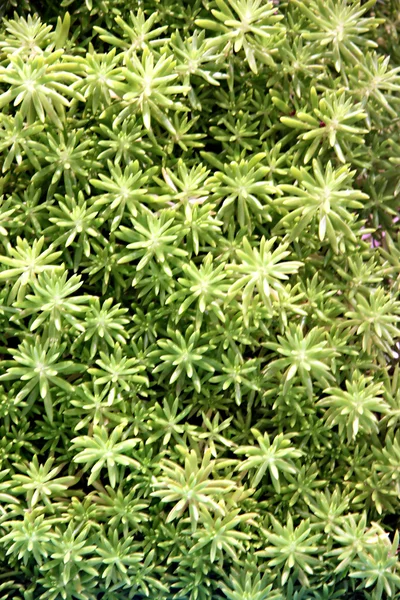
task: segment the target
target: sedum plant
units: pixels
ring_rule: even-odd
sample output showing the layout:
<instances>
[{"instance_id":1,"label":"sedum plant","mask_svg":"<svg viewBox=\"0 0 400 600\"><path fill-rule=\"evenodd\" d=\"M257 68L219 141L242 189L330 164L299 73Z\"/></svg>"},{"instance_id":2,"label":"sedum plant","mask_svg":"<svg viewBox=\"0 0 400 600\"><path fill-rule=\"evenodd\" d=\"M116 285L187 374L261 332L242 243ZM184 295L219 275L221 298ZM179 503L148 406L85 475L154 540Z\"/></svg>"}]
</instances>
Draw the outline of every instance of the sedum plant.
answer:
<instances>
[{"instance_id":1,"label":"sedum plant","mask_svg":"<svg viewBox=\"0 0 400 600\"><path fill-rule=\"evenodd\" d=\"M0 599L18 600L400 600L400 433L399 359L400 355L400 0L166 0L2 0L0 10Z\"/></svg>"}]
</instances>

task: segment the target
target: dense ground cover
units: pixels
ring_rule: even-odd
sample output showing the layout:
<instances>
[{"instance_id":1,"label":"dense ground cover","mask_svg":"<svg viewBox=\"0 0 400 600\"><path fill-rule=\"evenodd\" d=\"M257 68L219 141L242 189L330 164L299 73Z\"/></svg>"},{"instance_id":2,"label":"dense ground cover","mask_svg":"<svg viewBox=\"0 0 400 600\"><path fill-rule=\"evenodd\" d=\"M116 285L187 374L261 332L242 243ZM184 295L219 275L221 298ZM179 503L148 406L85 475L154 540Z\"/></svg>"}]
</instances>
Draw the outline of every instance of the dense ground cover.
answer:
<instances>
[{"instance_id":1,"label":"dense ground cover","mask_svg":"<svg viewBox=\"0 0 400 600\"><path fill-rule=\"evenodd\" d=\"M221 0L77 0L47 1L9 0L1 5L0 46L0 598L6 600L120 600L141 598L179 600L304 600L400 598L399 539L400 478L399 303L400 85L400 1L307 0L303 1Z\"/></svg>"}]
</instances>

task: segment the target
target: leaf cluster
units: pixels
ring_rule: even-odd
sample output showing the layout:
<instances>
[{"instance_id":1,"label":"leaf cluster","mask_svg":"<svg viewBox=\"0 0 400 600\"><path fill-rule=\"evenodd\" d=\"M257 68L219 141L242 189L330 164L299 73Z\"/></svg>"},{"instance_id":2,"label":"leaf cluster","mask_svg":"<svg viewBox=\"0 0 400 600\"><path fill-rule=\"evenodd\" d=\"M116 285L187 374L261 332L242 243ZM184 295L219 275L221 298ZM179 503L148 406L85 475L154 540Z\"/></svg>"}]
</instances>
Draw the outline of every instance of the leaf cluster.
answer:
<instances>
[{"instance_id":1,"label":"leaf cluster","mask_svg":"<svg viewBox=\"0 0 400 600\"><path fill-rule=\"evenodd\" d=\"M36 2L9 0L1 4L0 59L0 597L6 600L307 600L400 598L399 538L400 478L399 395L400 313L400 175L400 53L398 0L273 0L71 0Z\"/></svg>"}]
</instances>

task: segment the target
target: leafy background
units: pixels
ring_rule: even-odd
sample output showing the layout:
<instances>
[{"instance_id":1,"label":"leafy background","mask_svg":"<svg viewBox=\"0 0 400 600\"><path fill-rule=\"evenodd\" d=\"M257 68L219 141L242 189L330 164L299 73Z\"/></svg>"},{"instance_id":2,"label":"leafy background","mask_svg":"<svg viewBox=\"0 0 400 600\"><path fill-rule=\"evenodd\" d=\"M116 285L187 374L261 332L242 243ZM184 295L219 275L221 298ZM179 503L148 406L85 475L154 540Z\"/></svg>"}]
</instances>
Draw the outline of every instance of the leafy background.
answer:
<instances>
[{"instance_id":1,"label":"leafy background","mask_svg":"<svg viewBox=\"0 0 400 600\"><path fill-rule=\"evenodd\" d=\"M0 597L11 600L117 600L142 598L260 600L380 599L400 596L398 519L400 494L399 293L400 243L398 217L400 182L399 92L400 88L399 1L309 0L304 1L218 0L173 1L65 0L60 3L10 0L1 4L0 63L0 150L2 159L0 225L0 381Z\"/></svg>"}]
</instances>

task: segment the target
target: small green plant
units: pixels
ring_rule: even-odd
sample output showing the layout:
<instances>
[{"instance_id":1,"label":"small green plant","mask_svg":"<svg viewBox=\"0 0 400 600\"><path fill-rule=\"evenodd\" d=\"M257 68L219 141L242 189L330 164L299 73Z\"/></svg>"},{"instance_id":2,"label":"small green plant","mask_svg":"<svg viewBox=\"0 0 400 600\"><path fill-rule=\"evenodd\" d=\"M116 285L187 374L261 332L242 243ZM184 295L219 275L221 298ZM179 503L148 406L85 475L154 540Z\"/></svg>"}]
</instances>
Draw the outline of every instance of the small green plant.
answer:
<instances>
[{"instance_id":1,"label":"small green plant","mask_svg":"<svg viewBox=\"0 0 400 600\"><path fill-rule=\"evenodd\" d=\"M400 600L399 530L400 498L400 300L400 0L135 0L1 0L0 15L0 600Z\"/></svg>"}]
</instances>

